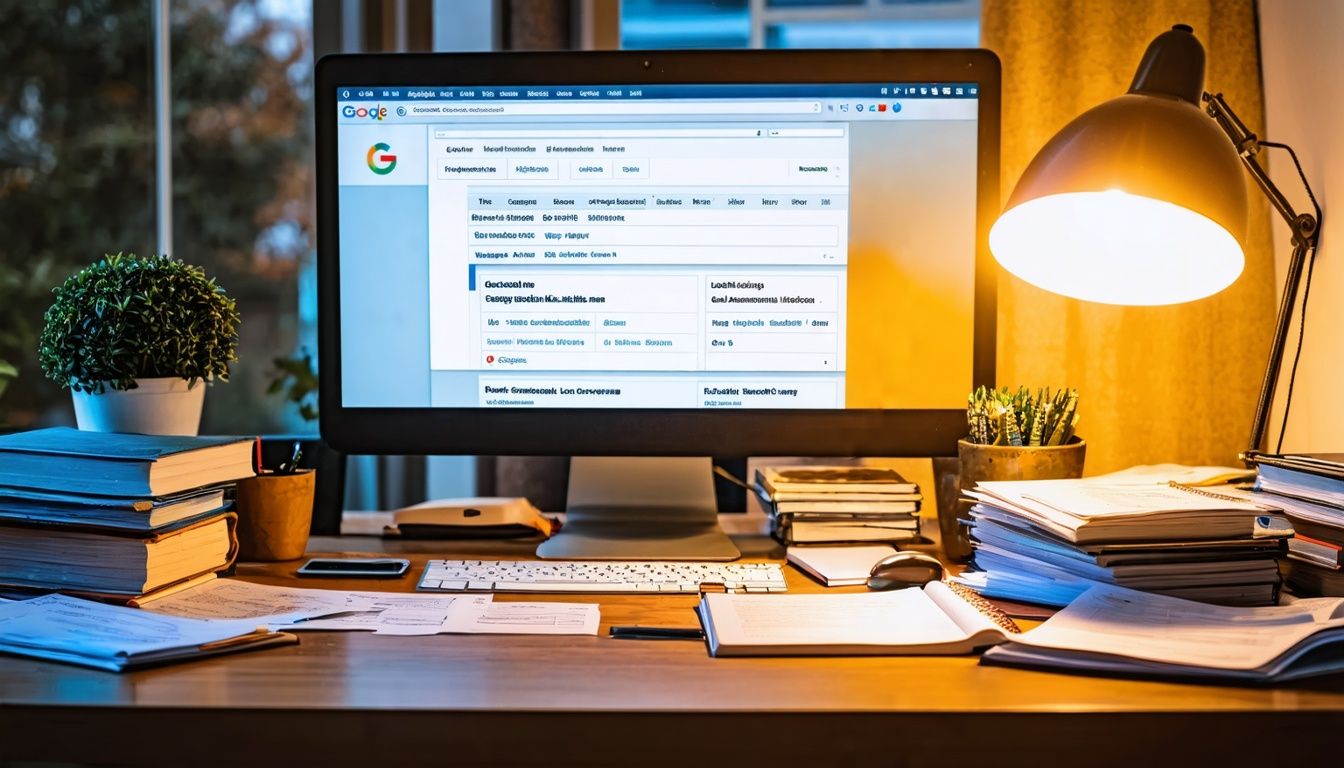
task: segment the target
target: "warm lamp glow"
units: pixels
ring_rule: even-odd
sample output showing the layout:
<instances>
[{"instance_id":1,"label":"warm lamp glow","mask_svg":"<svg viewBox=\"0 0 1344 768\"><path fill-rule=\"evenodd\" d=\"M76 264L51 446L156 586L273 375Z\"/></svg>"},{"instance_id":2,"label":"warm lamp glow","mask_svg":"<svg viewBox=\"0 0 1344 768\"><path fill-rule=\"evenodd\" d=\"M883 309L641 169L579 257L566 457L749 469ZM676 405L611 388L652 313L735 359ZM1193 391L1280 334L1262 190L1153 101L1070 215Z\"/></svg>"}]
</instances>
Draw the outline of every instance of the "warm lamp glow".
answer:
<instances>
[{"instance_id":1,"label":"warm lamp glow","mask_svg":"<svg viewBox=\"0 0 1344 768\"><path fill-rule=\"evenodd\" d=\"M1210 218L1172 203L1113 190L1101 192L1072 192L1030 199L1004 212L990 231L990 249L1003 267L1024 280L1052 292L1092 302L1132 305L1166 305L1196 300L1220 291L1236 280L1244 268L1244 252L1234 236Z\"/></svg>"}]
</instances>

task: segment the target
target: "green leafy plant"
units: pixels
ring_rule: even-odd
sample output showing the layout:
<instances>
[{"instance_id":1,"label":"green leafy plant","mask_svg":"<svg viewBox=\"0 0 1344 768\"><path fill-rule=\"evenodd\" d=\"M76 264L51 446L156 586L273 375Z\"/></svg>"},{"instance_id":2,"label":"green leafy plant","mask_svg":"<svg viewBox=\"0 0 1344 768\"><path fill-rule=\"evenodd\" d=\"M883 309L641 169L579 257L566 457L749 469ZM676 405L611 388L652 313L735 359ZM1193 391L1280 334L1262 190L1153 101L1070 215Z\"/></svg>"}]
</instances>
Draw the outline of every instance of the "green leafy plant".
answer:
<instances>
[{"instance_id":1,"label":"green leafy plant","mask_svg":"<svg viewBox=\"0 0 1344 768\"><path fill-rule=\"evenodd\" d=\"M317 400L319 380L311 355L304 349L291 358L274 358L268 394L283 394L284 400L296 406L299 416L306 422L316 421L319 416Z\"/></svg>"},{"instance_id":2,"label":"green leafy plant","mask_svg":"<svg viewBox=\"0 0 1344 768\"><path fill-rule=\"evenodd\" d=\"M1023 386L1014 392L1005 387L994 391L981 386L968 397L967 416L970 442L989 445L1040 446L1063 445L1073 437L1079 417L1077 412L1078 390L1062 388L1053 392L1049 388L1039 389L1034 394Z\"/></svg>"},{"instance_id":3,"label":"green leafy plant","mask_svg":"<svg viewBox=\"0 0 1344 768\"><path fill-rule=\"evenodd\" d=\"M135 378L180 377L192 382L228 379L228 364L237 360L239 315L234 301L201 269L164 255L144 257L120 253L107 256L73 275L53 291L56 299L47 312L39 346L39 359L46 376L64 387L94 393L135 388Z\"/></svg>"}]
</instances>

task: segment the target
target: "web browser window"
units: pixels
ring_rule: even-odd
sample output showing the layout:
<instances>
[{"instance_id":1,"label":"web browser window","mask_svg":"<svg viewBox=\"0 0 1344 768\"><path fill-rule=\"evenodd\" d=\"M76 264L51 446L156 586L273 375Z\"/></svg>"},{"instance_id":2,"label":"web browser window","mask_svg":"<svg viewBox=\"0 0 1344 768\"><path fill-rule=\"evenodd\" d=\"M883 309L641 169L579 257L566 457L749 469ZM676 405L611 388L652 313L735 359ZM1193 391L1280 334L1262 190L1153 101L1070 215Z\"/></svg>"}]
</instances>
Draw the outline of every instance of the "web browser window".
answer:
<instances>
[{"instance_id":1,"label":"web browser window","mask_svg":"<svg viewBox=\"0 0 1344 768\"><path fill-rule=\"evenodd\" d=\"M972 377L977 89L972 83L837 85L685 85L550 87L338 88L343 398L349 407L548 408L943 408L959 406Z\"/></svg>"}]
</instances>

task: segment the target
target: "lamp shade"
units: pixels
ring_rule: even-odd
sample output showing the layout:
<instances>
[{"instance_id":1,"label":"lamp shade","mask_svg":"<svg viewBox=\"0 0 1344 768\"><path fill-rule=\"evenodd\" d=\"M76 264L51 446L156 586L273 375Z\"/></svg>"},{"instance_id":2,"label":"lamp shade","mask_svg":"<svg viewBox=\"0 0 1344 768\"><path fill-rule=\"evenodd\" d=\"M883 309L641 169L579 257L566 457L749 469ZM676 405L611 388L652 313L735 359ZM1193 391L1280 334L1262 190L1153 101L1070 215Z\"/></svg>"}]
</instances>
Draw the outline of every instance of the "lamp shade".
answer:
<instances>
[{"instance_id":1,"label":"lamp shade","mask_svg":"<svg viewBox=\"0 0 1344 768\"><path fill-rule=\"evenodd\" d=\"M1215 121L1197 105L1203 90L1203 50L1187 26L1177 26L1151 43L1129 92L1089 110L1070 122L1041 149L1022 175L990 235L990 249L1004 268L1036 286L1071 297L1110 304L1153 305L1180 303L1208 296L1230 285L1242 273L1248 205L1244 172L1236 150Z\"/></svg>"}]
</instances>

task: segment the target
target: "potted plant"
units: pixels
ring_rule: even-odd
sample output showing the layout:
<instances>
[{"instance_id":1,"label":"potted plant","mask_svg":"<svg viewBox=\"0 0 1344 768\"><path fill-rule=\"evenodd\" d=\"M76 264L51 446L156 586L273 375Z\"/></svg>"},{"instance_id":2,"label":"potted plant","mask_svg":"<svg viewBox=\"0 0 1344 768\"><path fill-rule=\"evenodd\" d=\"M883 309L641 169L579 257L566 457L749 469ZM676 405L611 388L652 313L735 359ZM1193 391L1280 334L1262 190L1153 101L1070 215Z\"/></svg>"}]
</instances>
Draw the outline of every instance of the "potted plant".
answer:
<instances>
[{"instance_id":1,"label":"potted plant","mask_svg":"<svg viewBox=\"0 0 1344 768\"><path fill-rule=\"evenodd\" d=\"M227 381L229 364L237 360L239 315L234 301L201 269L164 255L144 257L120 253L107 256L73 275L54 290L55 300L47 311L39 348L39 359L46 376L72 391L77 423L82 430L192 435L198 434L206 382Z\"/></svg>"},{"instance_id":2,"label":"potted plant","mask_svg":"<svg viewBox=\"0 0 1344 768\"><path fill-rule=\"evenodd\" d=\"M960 491L973 488L978 482L993 480L1032 480L1082 477L1087 444L1075 435L1078 418L1078 391L1073 389L1040 389L1034 393L1022 386L1014 392L1005 387L994 391L982 386L969 396L967 414L969 436L958 442L958 492L939 506L939 521L945 555L954 560L966 560L971 554L968 532L961 522L965 517L966 504Z\"/></svg>"}]
</instances>

